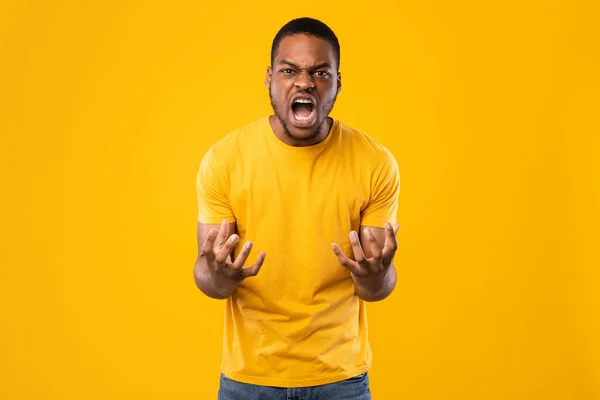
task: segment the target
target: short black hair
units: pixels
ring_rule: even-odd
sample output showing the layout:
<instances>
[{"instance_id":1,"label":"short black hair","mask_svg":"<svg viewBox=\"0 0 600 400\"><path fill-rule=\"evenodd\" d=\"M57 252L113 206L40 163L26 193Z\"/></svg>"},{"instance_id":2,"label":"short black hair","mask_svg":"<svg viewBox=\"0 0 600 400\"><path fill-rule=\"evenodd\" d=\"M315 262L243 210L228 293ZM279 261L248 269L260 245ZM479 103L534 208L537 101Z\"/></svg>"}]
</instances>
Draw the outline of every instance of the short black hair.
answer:
<instances>
[{"instance_id":1,"label":"short black hair","mask_svg":"<svg viewBox=\"0 0 600 400\"><path fill-rule=\"evenodd\" d=\"M327 41L332 45L334 52L338 69L340 64L340 45L337 37L330 27L319 20L307 17L302 17L290 21L281 28L276 35L273 41L271 51L271 65L273 65L276 52L282 39L288 36L299 34L303 34L318 37Z\"/></svg>"}]
</instances>

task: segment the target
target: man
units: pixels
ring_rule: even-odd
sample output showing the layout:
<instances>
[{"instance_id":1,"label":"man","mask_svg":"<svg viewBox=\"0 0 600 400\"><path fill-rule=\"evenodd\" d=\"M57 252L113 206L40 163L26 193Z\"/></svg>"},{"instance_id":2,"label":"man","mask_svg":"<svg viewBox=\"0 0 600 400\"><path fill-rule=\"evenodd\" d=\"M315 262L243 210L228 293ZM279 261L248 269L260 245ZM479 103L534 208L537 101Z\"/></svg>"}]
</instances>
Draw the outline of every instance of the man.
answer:
<instances>
[{"instance_id":1,"label":"man","mask_svg":"<svg viewBox=\"0 0 600 400\"><path fill-rule=\"evenodd\" d=\"M199 210L197 231L199 252L194 271L196 284L202 292L213 298L226 299L222 370L219 394L220 400L287 399L349 399L362 400L371 398L367 373L372 359L367 333L365 302L382 300L392 292L396 281L396 272L392 261L397 247L395 222L399 190L399 174L397 164L390 152L370 137L328 116L341 89L340 49L337 37L327 25L315 19L301 18L288 22L275 36L265 79L274 113L233 132L212 146L202 160L197 179ZM248 260L252 248L261 251L254 263Z\"/></svg>"}]
</instances>

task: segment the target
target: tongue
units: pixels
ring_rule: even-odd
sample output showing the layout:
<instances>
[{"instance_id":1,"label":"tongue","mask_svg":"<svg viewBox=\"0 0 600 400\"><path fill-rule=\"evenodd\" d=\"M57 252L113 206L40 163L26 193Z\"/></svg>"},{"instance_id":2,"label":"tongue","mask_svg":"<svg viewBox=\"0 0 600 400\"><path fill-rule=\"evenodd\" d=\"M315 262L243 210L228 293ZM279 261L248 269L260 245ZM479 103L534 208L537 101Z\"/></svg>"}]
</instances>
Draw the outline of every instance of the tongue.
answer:
<instances>
[{"instance_id":1,"label":"tongue","mask_svg":"<svg viewBox=\"0 0 600 400\"><path fill-rule=\"evenodd\" d=\"M312 105L311 105L304 103L297 103L294 108L294 113L298 116L304 118L308 117L311 113L312 109Z\"/></svg>"}]
</instances>

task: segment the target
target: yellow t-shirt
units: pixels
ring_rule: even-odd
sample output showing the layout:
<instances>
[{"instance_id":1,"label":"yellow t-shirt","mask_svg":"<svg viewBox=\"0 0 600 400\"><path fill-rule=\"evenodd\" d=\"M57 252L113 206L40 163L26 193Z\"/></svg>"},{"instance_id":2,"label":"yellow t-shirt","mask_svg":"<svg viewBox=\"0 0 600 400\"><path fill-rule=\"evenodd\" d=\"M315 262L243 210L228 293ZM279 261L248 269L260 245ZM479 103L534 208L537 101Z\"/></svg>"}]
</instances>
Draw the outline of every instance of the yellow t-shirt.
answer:
<instances>
[{"instance_id":1,"label":"yellow t-shirt","mask_svg":"<svg viewBox=\"0 0 600 400\"><path fill-rule=\"evenodd\" d=\"M383 227L387 221L395 222L399 190L399 174L397 164L392 154L372 138L335 120L326 139L313 146L295 147L285 144L275 136L268 119L264 117L229 134L211 147L203 158L197 177L199 222L218 225L224 218L236 223L240 240L234 252L235 257L247 239L255 244L247 265L254 262L260 251L266 252L266 259L258 275L244 280L226 301L222 367L223 374L233 380L260 385L287 387L313 386L339 381L367 371L373 361L368 338L365 304L355 293L350 272L340 265L331 247L332 242L338 243L347 256L353 258L348 234L361 226Z\"/></svg>"}]
</instances>

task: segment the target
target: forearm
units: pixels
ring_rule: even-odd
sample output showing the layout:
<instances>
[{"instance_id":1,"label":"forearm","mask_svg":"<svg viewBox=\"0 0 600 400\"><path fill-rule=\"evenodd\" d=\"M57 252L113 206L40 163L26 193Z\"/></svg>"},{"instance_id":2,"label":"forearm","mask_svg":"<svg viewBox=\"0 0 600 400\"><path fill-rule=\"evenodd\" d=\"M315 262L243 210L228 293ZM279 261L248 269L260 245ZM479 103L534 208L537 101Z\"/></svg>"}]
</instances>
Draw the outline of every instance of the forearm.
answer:
<instances>
[{"instance_id":1,"label":"forearm","mask_svg":"<svg viewBox=\"0 0 600 400\"><path fill-rule=\"evenodd\" d=\"M383 300L391 294L395 287L397 278L396 270L392 263L381 276L377 276L357 277L352 275L354 282L355 294L365 301L372 302Z\"/></svg>"},{"instance_id":2,"label":"forearm","mask_svg":"<svg viewBox=\"0 0 600 400\"><path fill-rule=\"evenodd\" d=\"M195 264L194 271L194 275L196 286L207 296L216 299L226 299L232 295L238 283L230 280L226 281L216 278L216 275L209 270L205 256L199 256Z\"/></svg>"}]
</instances>

